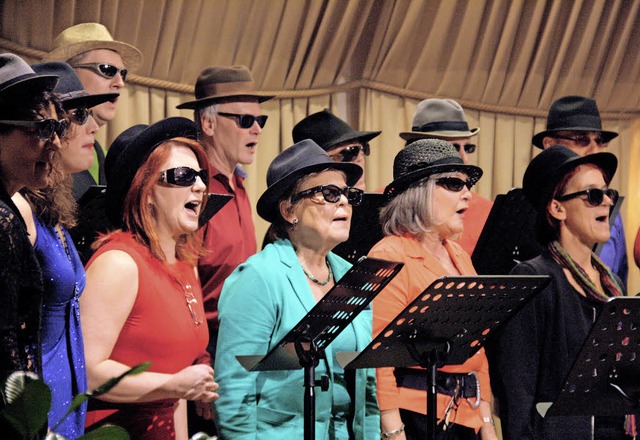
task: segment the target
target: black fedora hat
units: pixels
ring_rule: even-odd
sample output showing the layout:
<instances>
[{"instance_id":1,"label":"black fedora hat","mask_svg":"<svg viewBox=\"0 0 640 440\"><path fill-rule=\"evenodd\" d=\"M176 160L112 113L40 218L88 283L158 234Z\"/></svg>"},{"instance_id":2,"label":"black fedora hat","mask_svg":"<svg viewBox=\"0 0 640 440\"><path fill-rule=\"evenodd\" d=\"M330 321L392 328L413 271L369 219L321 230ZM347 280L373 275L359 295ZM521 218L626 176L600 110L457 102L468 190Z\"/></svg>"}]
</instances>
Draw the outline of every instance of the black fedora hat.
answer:
<instances>
[{"instance_id":1,"label":"black fedora hat","mask_svg":"<svg viewBox=\"0 0 640 440\"><path fill-rule=\"evenodd\" d=\"M564 176L573 169L584 164L594 164L603 170L605 179L608 184L612 180L617 168L617 159L613 154L605 152L581 156L568 148L561 145L554 145L544 150L532 160L525 171L523 179L523 192L528 201L541 212L552 196L552 191Z\"/></svg>"},{"instance_id":2,"label":"black fedora hat","mask_svg":"<svg viewBox=\"0 0 640 440\"><path fill-rule=\"evenodd\" d=\"M197 136L197 129L195 124L192 120L181 117L170 117L159 121L151 125L140 124L129 128L120 134L114 141L108 151L105 161L105 171L107 180L106 201L106 213L110 221L117 226L121 227L124 201L134 178L138 170L157 146L166 141L178 137L183 137L196 140Z\"/></svg>"},{"instance_id":3,"label":"black fedora hat","mask_svg":"<svg viewBox=\"0 0 640 440\"><path fill-rule=\"evenodd\" d=\"M74 69L69 64L62 62L48 62L33 65L32 67L35 72L42 75L58 75L59 81L53 92L57 94L61 101L64 109L72 109L82 107L90 108L102 103L113 100L119 96L119 93L97 94L89 94L84 88Z\"/></svg>"},{"instance_id":4,"label":"black fedora hat","mask_svg":"<svg viewBox=\"0 0 640 440\"><path fill-rule=\"evenodd\" d=\"M275 97L273 96L256 90L255 84L250 70L245 66L239 66L215 66L204 69L199 76L195 85L195 100L186 102L179 105L175 108L182 109L193 109L200 108L221 102L225 102L250 98L255 98L259 102L263 102Z\"/></svg>"},{"instance_id":5,"label":"black fedora hat","mask_svg":"<svg viewBox=\"0 0 640 440\"><path fill-rule=\"evenodd\" d=\"M361 140L365 143L381 134L381 131L356 131L345 122L331 113L328 109L310 115L305 118L296 124L292 131L293 139L295 143L299 142L305 139L311 139L322 148L326 151L341 143L354 140Z\"/></svg>"},{"instance_id":6,"label":"black fedora hat","mask_svg":"<svg viewBox=\"0 0 640 440\"><path fill-rule=\"evenodd\" d=\"M579 96L567 96L558 99L551 104L547 119L547 129L533 136L532 141L533 145L539 148L543 149L543 139L547 136L553 136L554 133L562 131L575 131L600 132L606 143L619 135L615 132L602 130L602 124L596 101L590 98Z\"/></svg>"},{"instance_id":7,"label":"black fedora hat","mask_svg":"<svg viewBox=\"0 0 640 440\"><path fill-rule=\"evenodd\" d=\"M387 186L384 193L390 197L396 196L407 189L412 185L434 174L450 172L462 172L467 174L469 183L473 185L480 179L483 173L482 169L476 166L465 164L454 146L449 142L438 139L419 139L406 146L395 156L393 172L394 180Z\"/></svg>"},{"instance_id":8,"label":"black fedora hat","mask_svg":"<svg viewBox=\"0 0 640 440\"><path fill-rule=\"evenodd\" d=\"M279 217L279 201L296 182L307 174L327 169L332 169L345 172L347 185L351 186L355 184L363 173L361 166L351 163L334 162L325 151L310 139L305 139L282 151L271 163L267 172L267 188L260 198L257 203L257 212L264 219L272 223Z\"/></svg>"},{"instance_id":9,"label":"black fedora hat","mask_svg":"<svg viewBox=\"0 0 640 440\"><path fill-rule=\"evenodd\" d=\"M55 75L38 75L26 62L16 55L11 53L0 54L0 96L11 93L16 94L24 93L30 91L52 91L58 82L58 77Z\"/></svg>"}]
</instances>

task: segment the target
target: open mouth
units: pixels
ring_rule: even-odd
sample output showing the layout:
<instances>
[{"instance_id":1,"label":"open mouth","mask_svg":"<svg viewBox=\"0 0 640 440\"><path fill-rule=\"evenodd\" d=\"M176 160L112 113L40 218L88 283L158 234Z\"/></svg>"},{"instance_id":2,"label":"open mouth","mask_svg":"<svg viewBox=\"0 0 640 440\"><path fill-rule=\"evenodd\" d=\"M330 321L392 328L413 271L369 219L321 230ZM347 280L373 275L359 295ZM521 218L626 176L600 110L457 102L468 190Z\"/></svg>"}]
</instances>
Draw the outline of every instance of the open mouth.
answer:
<instances>
[{"instance_id":1,"label":"open mouth","mask_svg":"<svg viewBox=\"0 0 640 440\"><path fill-rule=\"evenodd\" d=\"M463 208L457 211L455 212L458 214L463 214L469 209L467 208Z\"/></svg>"},{"instance_id":2,"label":"open mouth","mask_svg":"<svg viewBox=\"0 0 640 440\"><path fill-rule=\"evenodd\" d=\"M246 147L249 148L255 148L257 146L257 142L250 142L246 144Z\"/></svg>"},{"instance_id":3,"label":"open mouth","mask_svg":"<svg viewBox=\"0 0 640 440\"><path fill-rule=\"evenodd\" d=\"M596 217L596 220L597 222L608 223L608 215L604 215L602 216Z\"/></svg>"},{"instance_id":4,"label":"open mouth","mask_svg":"<svg viewBox=\"0 0 640 440\"><path fill-rule=\"evenodd\" d=\"M200 210L201 202L199 201L194 201L196 200L188 202L184 205L187 210L191 212L195 215L198 215Z\"/></svg>"},{"instance_id":5,"label":"open mouth","mask_svg":"<svg viewBox=\"0 0 640 440\"><path fill-rule=\"evenodd\" d=\"M333 219L333 221L344 222L348 221L350 219L346 216L340 216L342 217L337 217Z\"/></svg>"}]
</instances>

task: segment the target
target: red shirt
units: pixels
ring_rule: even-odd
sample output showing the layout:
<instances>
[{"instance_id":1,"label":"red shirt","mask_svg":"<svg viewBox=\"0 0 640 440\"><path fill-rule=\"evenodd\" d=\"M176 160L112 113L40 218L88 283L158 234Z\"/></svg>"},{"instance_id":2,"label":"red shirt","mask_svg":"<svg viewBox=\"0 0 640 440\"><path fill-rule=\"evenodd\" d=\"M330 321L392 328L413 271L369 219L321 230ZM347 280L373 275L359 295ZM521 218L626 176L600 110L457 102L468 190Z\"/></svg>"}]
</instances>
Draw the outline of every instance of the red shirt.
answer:
<instances>
[{"instance_id":1,"label":"red shirt","mask_svg":"<svg viewBox=\"0 0 640 440\"><path fill-rule=\"evenodd\" d=\"M493 202L485 198L474 192L469 203L469 207L465 215L463 233L453 240L457 243L471 256L493 205Z\"/></svg>"},{"instance_id":2,"label":"red shirt","mask_svg":"<svg viewBox=\"0 0 640 440\"><path fill-rule=\"evenodd\" d=\"M236 168L234 173L235 193L229 184L228 178L213 167L211 169L209 191L213 193L234 195L235 196L199 230L203 237L203 245L208 252L199 259L198 266L204 300L205 315L208 322L210 331L217 332L218 326L218 302L224 281L238 265L242 263L250 256L256 253L257 247L250 203L243 182L246 175L241 168Z\"/></svg>"}]
</instances>

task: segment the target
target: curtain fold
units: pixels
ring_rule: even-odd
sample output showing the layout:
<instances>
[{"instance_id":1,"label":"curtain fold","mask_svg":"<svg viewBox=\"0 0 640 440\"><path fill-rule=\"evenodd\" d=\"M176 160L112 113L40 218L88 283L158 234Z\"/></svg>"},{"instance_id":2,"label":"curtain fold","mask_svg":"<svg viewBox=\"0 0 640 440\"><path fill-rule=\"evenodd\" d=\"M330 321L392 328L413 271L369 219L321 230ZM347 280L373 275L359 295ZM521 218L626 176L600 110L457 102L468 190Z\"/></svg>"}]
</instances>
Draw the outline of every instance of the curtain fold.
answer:
<instances>
[{"instance_id":1,"label":"curtain fold","mask_svg":"<svg viewBox=\"0 0 640 440\"><path fill-rule=\"evenodd\" d=\"M98 139L105 147L122 131L137 123L152 123L164 117L179 115L192 118L192 111L174 109L177 104L193 99L193 86L200 71L209 65L248 65L260 90L282 93L281 97L265 102L262 107L269 120L263 132L256 159L247 169L250 176L246 182L253 204L266 187L265 173L275 154L292 144L291 130L295 123L311 113L327 108L359 130L382 130L382 135L371 142L371 154L367 159L367 189L381 189L392 180L393 157L405 143L397 134L409 129L417 102L428 97L456 98L464 107L471 127L480 126L480 134L474 138L479 147L471 159L486 171L476 190L489 199L519 185L529 160L539 151L531 145L531 136L545 128L547 109L556 98L573 93L596 98L606 129L621 133L609 148L621 161L614 183L626 197L623 210L630 245L640 222L640 124L640 2L630 0L242 0L5 0L0 3L0 47L35 62L51 48L56 34L74 24L92 21L103 23L116 39L135 45L144 53L144 65L132 77L121 98L116 118L99 132ZM640 272L631 266L630 292L640 291ZM258 242L262 240L267 225L256 216Z\"/></svg>"}]
</instances>

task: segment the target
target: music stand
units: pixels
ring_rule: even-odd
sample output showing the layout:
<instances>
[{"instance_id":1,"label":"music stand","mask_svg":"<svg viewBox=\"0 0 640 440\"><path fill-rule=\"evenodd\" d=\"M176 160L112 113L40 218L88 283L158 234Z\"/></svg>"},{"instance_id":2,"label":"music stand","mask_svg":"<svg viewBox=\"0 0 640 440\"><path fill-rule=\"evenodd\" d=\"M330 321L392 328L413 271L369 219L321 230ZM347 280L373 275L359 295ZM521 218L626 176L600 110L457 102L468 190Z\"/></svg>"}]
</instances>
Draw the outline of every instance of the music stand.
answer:
<instances>
[{"instance_id":1,"label":"music stand","mask_svg":"<svg viewBox=\"0 0 640 440\"><path fill-rule=\"evenodd\" d=\"M590 416L617 416L637 412L640 407L640 355L638 332L640 327L640 297L614 297L604 304L572 368L558 397L546 412L546 416L573 416L577 415Z\"/></svg>"},{"instance_id":2,"label":"music stand","mask_svg":"<svg viewBox=\"0 0 640 440\"><path fill-rule=\"evenodd\" d=\"M437 369L448 364L461 364L478 351L490 335L549 282L549 276L488 276L470 277L456 276L439 278L428 287L384 328L372 342L361 352L345 352L336 354L338 361L343 368L415 367L420 366L427 369L429 382L427 392L428 438L435 439L437 416Z\"/></svg>"},{"instance_id":3,"label":"music stand","mask_svg":"<svg viewBox=\"0 0 640 440\"><path fill-rule=\"evenodd\" d=\"M402 263L393 262L371 258L364 258L353 266L293 329L285 337L280 340L267 355L236 356L241 365L248 371L293 370L304 368L304 439L309 440L315 439L315 369L321 359L325 357L325 349L346 327L396 275L402 267ZM321 390L326 391L329 381L321 380Z\"/></svg>"},{"instance_id":4,"label":"music stand","mask_svg":"<svg viewBox=\"0 0 640 440\"><path fill-rule=\"evenodd\" d=\"M537 211L525 198L522 188L513 188L506 194L497 195L496 199L481 233L471 259L478 274L487 275L495 275L508 274L519 263L536 257L542 253L542 247L536 239L536 225ZM624 198L620 196L617 202L611 209L609 218L611 227L618 213ZM604 245L602 242L594 247L594 252L599 255Z\"/></svg>"},{"instance_id":5,"label":"music stand","mask_svg":"<svg viewBox=\"0 0 640 440\"><path fill-rule=\"evenodd\" d=\"M379 241L383 238L383 234L379 219L379 211L389 199L383 193L365 193L361 204L353 207L350 232L348 240L336 246L332 251L353 264L360 258L367 255L371 248Z\"/></svg>"}]
</instances>

